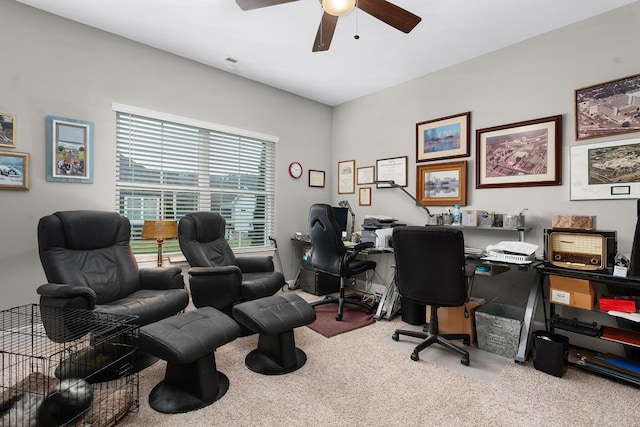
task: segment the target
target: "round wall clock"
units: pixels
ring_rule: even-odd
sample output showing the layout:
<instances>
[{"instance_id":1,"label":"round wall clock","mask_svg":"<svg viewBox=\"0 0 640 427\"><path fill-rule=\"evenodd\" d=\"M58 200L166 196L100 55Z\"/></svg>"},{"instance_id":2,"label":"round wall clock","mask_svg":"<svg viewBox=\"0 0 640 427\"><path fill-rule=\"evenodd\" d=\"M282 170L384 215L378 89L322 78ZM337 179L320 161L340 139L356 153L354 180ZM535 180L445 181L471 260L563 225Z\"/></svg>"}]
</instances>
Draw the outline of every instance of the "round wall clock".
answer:
<instances>
[{"instance_id":1,"label":"round wall clock","mask_svg":"<svg viewBox=\"0 0 640 427\"><path fill-rule=\"evenodd\" d=\"M301 177L303 172L303 168L299 162L291 162L289 166L288 170L291 177L297 179Z\"/></svg>"}]
</instances>

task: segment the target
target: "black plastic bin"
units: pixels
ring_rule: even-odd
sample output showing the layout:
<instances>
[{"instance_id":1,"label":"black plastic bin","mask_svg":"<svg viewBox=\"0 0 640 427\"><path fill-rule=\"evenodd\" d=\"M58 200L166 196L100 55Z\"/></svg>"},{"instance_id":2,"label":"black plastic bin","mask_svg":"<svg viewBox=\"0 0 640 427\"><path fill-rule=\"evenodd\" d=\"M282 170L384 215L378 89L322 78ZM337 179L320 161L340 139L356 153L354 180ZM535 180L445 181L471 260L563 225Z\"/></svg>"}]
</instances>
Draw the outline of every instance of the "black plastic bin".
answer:
<instances>
[{"instance_id":1,"label":"black plastic bin","mask_svg":"<svg viewBox=\"0 0 640 427\"><path fill-rule=\"evenodd\" d=\"M543 330L534 331L533 353L534 367L536 369L557 377L561 377L565 374L567 367L568 359L569 341L568 337Z\"/></svg>"},{"instance_id":2,"label":"black plastic bin","mask_svg":"<svg viewBox=\"0 0 640 427\"><path fill-rule=\"evenodd\" d=\"M412 325L423 325L427 322L426 315L426 306L409 299L403 298L401 300L401 315L402 321Z\"/></svg>"}]
</instances>

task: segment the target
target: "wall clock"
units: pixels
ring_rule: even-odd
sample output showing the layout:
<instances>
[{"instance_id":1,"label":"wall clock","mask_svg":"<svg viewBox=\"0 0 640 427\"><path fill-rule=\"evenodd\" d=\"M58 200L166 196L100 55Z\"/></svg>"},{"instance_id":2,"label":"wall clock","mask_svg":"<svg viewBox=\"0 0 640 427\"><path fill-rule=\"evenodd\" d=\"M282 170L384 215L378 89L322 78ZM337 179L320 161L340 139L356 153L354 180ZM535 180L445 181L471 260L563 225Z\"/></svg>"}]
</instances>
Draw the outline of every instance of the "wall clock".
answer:
<instances>
[{"instance_id":1,"label":"wall clock","mask_svg":"<svg viewBox=\"0 0 640 427\"><path fill-rule=\"evenodd\" d=\"M289 173L291 177L297 179L301 177L303 172L303 168L299 162L291 162L288 168Z\"/></svg>"}]
</instances>

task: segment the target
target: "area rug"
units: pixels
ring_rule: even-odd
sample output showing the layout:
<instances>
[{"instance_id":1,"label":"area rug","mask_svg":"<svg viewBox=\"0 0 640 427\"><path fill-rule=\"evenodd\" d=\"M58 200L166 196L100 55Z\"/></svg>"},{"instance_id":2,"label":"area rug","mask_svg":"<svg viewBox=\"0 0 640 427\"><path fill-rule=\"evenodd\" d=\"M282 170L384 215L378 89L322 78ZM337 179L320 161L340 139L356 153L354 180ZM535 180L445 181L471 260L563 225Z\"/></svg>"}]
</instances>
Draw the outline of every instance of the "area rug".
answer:
<instances>
[{"instance_id":1,"label":"area rug","mask_svg":"<svg viewBox=\"0 0 640 427\"><path fill-rule=\"evenodd\" d=\"M326 304L315 307L316 315L316 321L306 326L328 338L369 325L374 323L373 314L369 314L362 308L345 305L342 321L336 321L337 309L337 303L333 304Z\"/></svg>"}]
</instances>

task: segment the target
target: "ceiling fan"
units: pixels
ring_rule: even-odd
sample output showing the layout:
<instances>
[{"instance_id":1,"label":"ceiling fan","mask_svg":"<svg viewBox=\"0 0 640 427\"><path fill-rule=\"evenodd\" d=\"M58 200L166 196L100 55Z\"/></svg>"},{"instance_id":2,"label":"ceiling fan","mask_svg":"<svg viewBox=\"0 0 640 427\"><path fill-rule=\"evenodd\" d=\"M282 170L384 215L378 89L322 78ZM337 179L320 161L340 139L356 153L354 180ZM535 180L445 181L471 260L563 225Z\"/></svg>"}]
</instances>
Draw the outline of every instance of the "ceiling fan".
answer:
<instances>
[{"instance_id":1,"label":"ceiling fan","mask_svg":"<svg viewBox=\"0 0 640 427\"><path fill-rule=\"evenodd\" d=\"M409 33L421 21L420 17L408 11L385 0L357 0L357 8L384 22L389 25L405 33ZM321 20L312 49L313 52L324 51L329 49L337 23L339 17L330 14L324 11ZM300 0L235 0L239 7L244 11L277 5Z\"/></svg>"}]
</instances>

